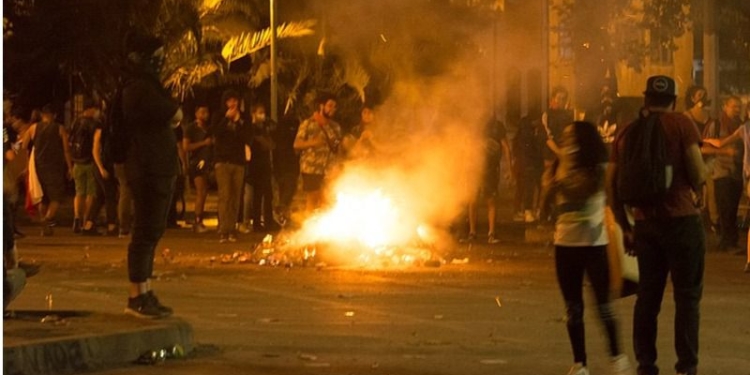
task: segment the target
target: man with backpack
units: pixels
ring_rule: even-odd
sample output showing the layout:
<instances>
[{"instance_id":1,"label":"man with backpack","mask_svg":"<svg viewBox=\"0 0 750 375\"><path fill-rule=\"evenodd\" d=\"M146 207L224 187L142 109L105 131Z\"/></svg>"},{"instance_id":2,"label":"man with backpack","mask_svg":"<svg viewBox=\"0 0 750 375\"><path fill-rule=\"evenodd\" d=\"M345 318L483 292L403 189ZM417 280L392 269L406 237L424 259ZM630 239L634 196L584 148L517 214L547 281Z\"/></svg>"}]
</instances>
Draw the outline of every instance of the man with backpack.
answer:
<instances>
[{"instance_id":1,"label":"man with backpack","mask_svg":"<svg viewBox=\"0 0 750 375\"><path fill-rule=\"evenodd\" d=\"M95 166L93 158L93 152L94 134L97 129L101 129L101 123L96 119L99 110L95 101L86 98L84 102L84 108L82 114L70 127L70 135L68 139L70 152L73 162L73 176L75 187L73 232L85 235L97 235L98 233L94 224L94 220L90 215L92 207L96 198L97 184L95 177Z\"/></svg>"},{"instance_id":2,"label":"man with backpack","mask_svg":"<svg viewBox=\"0 0 750 375\"><path fill-rule=\"evenodd\" d=\"M678 360L675 366L677 374L697 374L698 356L699 309L702 294L705 248L705 234L700 215L705 177L705 169L700 151L701 137L696 126L683 114L674 112L677 91L675 81L667 76L653 76L648 79L643 108L639 118L618 134L613 145L608 182L615 216L622 227L626 245L638 258L640 281L634 313L634 346L639 375L658 375L656 343L658 316L668 275L671 274L675 303L675 347ZM628 209L635 221L632 228L627 213Z\"/></svg>"}]
</instances>

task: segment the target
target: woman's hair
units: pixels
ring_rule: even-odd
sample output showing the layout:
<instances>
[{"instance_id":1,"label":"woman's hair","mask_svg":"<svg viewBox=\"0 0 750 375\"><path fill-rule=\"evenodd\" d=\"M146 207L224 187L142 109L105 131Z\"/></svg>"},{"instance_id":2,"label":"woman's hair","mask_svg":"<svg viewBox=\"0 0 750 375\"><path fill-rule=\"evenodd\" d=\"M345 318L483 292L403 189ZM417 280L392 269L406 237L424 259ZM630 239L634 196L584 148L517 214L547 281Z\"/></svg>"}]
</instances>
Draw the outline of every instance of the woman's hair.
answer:
<instances>
[{"instance_id":1,"label":"woman's hair","mask_svg":"<svg viewBox=\"0 0 750 375\"><path fill-rule=\"evenodd\" d=\"M592 169L596 168L599 164L607 162L608 156L606 147L596 126L590 122L582 121L576 121L572 123L575 138L578 146L578 151L576 157L576 166L582 168L587 168Z\"/></svg>"}]
</instances>

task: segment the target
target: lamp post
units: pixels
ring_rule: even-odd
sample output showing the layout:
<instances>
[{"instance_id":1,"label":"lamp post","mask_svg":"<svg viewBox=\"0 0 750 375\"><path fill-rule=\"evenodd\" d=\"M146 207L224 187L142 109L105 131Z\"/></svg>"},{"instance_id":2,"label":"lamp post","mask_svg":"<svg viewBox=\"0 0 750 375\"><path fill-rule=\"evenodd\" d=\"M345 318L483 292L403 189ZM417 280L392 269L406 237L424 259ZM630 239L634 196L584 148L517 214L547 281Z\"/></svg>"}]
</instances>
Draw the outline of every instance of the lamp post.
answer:
<instances>
[{"instance_id":1,"label":"lamp post","mask_svg":"<svg viewBox=\"0 0 750 375\"><path fill-rule=\"evenodd\" d=\"M270 19L271 37L270 48L271 52L270 63L270 110L271 118L273 121L278 123L278 88L277 65L277 32L276 19L277 13L276 4L276 0L270 0Z\"/></svg>"}]
</instances>

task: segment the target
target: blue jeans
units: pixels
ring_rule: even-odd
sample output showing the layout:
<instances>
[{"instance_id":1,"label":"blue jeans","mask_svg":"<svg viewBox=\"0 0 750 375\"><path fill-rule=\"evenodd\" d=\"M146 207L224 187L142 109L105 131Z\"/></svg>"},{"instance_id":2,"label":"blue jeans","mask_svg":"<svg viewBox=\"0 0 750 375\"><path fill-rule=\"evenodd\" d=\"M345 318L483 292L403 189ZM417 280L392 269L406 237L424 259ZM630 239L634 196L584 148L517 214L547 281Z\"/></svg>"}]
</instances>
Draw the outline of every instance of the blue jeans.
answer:
<instances>
[{"instance_id":1,"label":"blue jeans","mask_svg":"<svg viewBox=\"0 0 750 375\"><path fill-rule=\"evenodd\" d=\"M671 274L675 304L674 343L678 359L675 368L678 373L696 374L698 361L699 327L700 314L699 308L702 295L705 258L705 232L699 215L682 217L641 220L637 221L634 228L635 247L637 251L640 280L634 314L633 340L639 375L658 375L656 342L657 336L657 323L668 275Z\"/></svg>"}]
</instances>

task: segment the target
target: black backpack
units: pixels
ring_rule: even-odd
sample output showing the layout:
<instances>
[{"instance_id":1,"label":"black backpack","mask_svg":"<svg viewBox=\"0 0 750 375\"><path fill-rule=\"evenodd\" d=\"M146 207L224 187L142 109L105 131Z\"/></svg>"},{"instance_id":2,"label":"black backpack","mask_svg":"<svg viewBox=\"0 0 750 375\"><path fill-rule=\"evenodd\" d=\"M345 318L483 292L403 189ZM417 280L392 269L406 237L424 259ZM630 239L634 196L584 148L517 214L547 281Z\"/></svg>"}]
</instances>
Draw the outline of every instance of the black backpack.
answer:
<instances>
[{"instance_id":1,"label":"black backpack","mask_svg":"<svg viewBox=\"0 0 750 375\"><path fill-rule=\"evenodd\" d=\"M660 113L650 113L645 116L641 114L639 119L623 130L621 137L623 146L617 167L617 174L616 187L618 197L623 203L633 207L649 207L660 203L666 196L672 181L672 167L667 160L666 135L660 120Z\"/></svg>"},{"instance_id":2,"label":"black backpack","mask_svg":"<svg viewBox=\"0 0 750 375\"><path fill-rule=\"evenodd\" d=\"M75 121L71 127L71 132L68 139L68 143L72 158L74 162L89 163L93 158L93 143L94 131L93 120L82 118L80 118Z\"/></svg>"}]
</instances>

